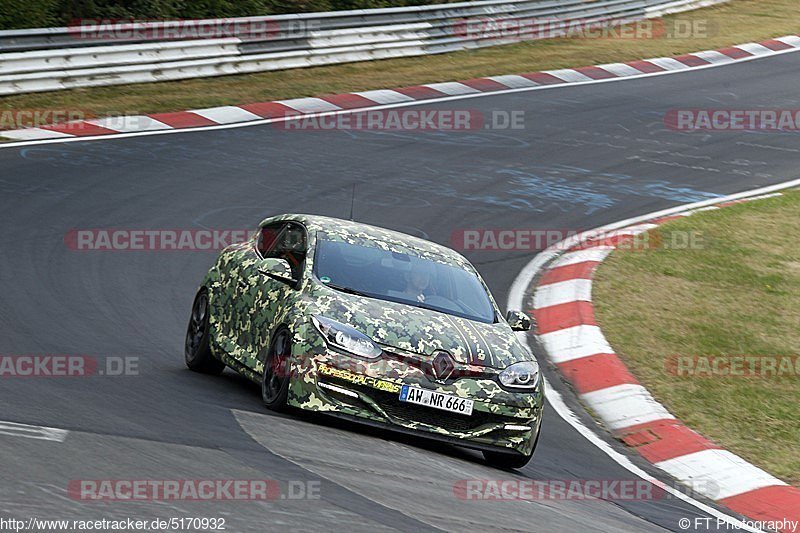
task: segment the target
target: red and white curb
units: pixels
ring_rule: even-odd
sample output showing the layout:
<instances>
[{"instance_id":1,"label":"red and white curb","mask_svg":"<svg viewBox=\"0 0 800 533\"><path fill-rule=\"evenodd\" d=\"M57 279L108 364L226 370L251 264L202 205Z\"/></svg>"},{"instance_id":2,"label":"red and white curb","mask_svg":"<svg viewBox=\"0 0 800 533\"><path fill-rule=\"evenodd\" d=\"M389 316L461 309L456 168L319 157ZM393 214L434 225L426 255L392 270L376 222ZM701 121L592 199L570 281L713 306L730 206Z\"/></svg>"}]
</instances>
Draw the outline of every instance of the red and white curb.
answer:
<instances>
[{"instance_id":1,"label":"red and white curb","mask_svg":"<svg viewBox=\"0 0 800 533\"><path fill-rule=\"evenodd\" d=\"M660 216L615 228L604 237L597 238L598 232L587 232L591 240L579 237L561 248L565 252L544 251L551 256L533 288L531 312L536 321L538 338L548 357L577 392L582 402L590 408L612 433L661 470L696 489L700 493L737 512L758 521L800 520L800 491L711 442L687 427L652 397L615 354L596 322L592 302L592 280L595 269L618 245L667 221L709 209L717 209L735 203L777 196L779 191L739 198L719 199L716 204L699 206L692 209Z\"/></svg>"},{"instance_id":2,"label":"red and white curb","mask_svg":"<svg viewBox=\"0 0 800 533\"><path fill-rule=\"evenodd\" d=\"M569 69L553 70L517 75L502 75L455 82L436 83L395 89L375 90L318 97L310 97L146 115L135 115L75 121L40 127L0 131L0 137L21 141L29 141L150 132L164 132L169 130L192 129L262 121L282 120L286 118L387 106L408 105L416 102L500 92L533 90L538 88L607 81L617 79L673 73L693 69L723 65L796 50L800 50L800 35L791 35L756 43L748 43L723 49L698 52L670 58L666 57Z\"/></svg>"}]
</instances>

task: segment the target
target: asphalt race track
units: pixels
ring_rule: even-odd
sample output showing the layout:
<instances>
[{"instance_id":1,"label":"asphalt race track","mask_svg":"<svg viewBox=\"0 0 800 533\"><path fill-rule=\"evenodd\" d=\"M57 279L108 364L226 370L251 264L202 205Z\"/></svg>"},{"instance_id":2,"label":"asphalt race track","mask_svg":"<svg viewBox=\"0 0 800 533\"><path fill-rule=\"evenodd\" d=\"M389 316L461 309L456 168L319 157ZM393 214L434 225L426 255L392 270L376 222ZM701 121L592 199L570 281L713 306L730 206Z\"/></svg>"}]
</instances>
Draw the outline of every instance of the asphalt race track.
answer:
<instances>
[{"instance_id":1,"label":"asphalt race track","mask_svg":"<svg viewBox=\"0 0 800 533\"><path fill-rule=\"evenodd\" d=\"M708 516L688 504L671 498L652 501L469 501L455 497L452 484L461 479L631 479L630 475L548 409L535 459L518 474L488 469L476 453L303 416L277 416L263 410L258 389L228 370L220 379L192 373L183 364L183 338L194 291L216 253L192 251L129 252L75 251L65 246L65 234L75 228L185 229L254 227L262 218L285 212L307 212L347 218L352 186L356 182L355 219L451 244L452 233L464 228L587 229L664 208L798 178L800 147L793 133L680 133L664 127L663 114L676 108L800 108L800 54L792 53L772 58L665 76L483 97L428 105L423 108L525 111L524 129L441 133L286 131L274 125L0 149L1 278L0 339L1 354L70 354L139 358L139 376L5 379L0 382L1 420L69 430L64 442L26 438L0 430L0 507L19 518L116 518L225 517L229 531L320 530L496 530L610 531L679 530L678 519ZM66 495L70 479L217 479L221 478L319 482L319 499L280 499L269 502L108 502L76 501ZM504 307L509 285L532 255L528 252L467 252Z\"/></svg>"}]
</instances>

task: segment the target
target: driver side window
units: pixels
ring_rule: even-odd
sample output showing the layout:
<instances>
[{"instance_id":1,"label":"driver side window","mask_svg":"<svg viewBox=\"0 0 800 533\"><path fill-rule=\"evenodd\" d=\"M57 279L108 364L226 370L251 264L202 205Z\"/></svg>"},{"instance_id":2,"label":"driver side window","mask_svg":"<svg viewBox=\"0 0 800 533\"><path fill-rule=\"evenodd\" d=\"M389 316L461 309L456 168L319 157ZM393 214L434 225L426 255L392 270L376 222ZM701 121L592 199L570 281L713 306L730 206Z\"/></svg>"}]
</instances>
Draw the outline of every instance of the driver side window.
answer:
<instances>
[{"instance_id":1,"label":"driver side window","mask_svg":"<svg viewBox=\"0 0 800 533\"><path fill-rule=\"evenodd\" d=\"M259 230L256 246L258 253L262 258L271 257L275 257L269 255L274 249L278 241L278 238L286 223L277 223L275 224L270 224L263 227Z\"/></svg>"},{"instance_id":2,"label":"driver side window","mask_svg":"<svg viewBox=\"0 0 800 533\"><path fill-rule=\"evenodd\" d=\"M285 223L271 224L263 227L260 232L257 243L258 252L262 258L277 258L284 259L290 264L294 279L300 279L307 251L306 234L304 227L296 223Z\"/></svg>"}]
</instances>

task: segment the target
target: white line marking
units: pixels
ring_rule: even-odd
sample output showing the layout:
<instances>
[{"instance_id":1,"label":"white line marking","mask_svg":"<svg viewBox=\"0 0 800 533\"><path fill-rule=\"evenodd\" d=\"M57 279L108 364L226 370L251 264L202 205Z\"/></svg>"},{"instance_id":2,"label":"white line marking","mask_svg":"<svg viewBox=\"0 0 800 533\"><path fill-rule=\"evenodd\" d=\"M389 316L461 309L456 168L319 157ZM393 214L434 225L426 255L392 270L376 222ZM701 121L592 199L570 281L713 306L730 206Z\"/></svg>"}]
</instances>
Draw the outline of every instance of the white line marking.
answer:
<instances>
[{"instance_id":1,"label":"white line marking","mask_svg":"<svg viewBox=\"0 0 800 533\"><path fill-rule=\"evenodd\" d=\"M476 89L459 82L445 82L443 83L435 83L423 85L427 87L451 96L479 93L480 91Z\"/></svg>"},{"instance_id":2,"label":"white line marking","mask_svg":"<svg viewBox=\"0 0 800 533\"><path fill-rule=\"evenodd\" d=\"M403 102L412 102L415 100L409 96L408 96L394 90L374 90L370 91L365 91L352 93L381 104L391 104Z\"/></svg>"},{"instance_id":3,"label":"white line marking","mask_svg":"<svg viewBox=\"0 0 800 533\"><path fill-rule=\"evenodd\" d=\"M41 440L47 440L59 442L63 442L66 438L69 432L62 429L16 423L12 422L0 421L0 434L4 435L34 439Z\"/></svg>"},{"instance_id":4,"label":"white line marking","mask_svg":"<svg viewBox=\"0 0 800 533\"><path fill-rule=\"evenodd\" d=\"M148 116L144 115L127 116L123 116L107 117L98 119L89 120L85 122L112 130L125 133L125 132L148 131L172 129L172 127Z\"/></svg>"},{"instance_id":5,"label":"white line marking","mask_svg":"<svg viewBox=\"0 0 800 533\"><path fill-rule=\"evenodd\" d=\"M309 97L307 98L299 98L284 100L280 100L275 102L292 108L302 113L306 113L308 114L324 112L341 111L341 108L327 101L321 99L319 98Z\"/></svg>"},{"instance_id":6,"label":"white line marking","mask_svg":"<svg viewBox=\"0 0 800 533\"><path fill-rule=\"evenodd\" d=\"M579 72L574 69L562 69L560 70L556 70L542 71L543 73L551 75L570 83L575 83L593 81L593 79Z\"/></svg>"},{"instance_id":7,"label":"white line marking","mask_svg":"<svg viewBox=\"0 0 800 533\"><path fill-rule=\"evenodd\" d=\"M192 110L190 111L218 124L229 124L231 125L245 121L250 121L261 120L260 116L235 106L221 106L211 108Z\"/></svg>"},{"instance_id":8,"label":"white line marking","mask_svg":"<svg viewBox=\"0 0 800 533\"><path fill-rule=\"evenodd\" d=\"M800 47L800 36L793 35L789 36L775 38L775 40L782 42L787 45L792 46L796 48Z\"/></svg>"},{"instance_id":9,"label":"white line marking","mask_svg":"<svg viewBox=\"0 0 800 533\"><path fill-rule=\"evenodd\" d=\"M534 309L538 309L555 305L577 301L591 301L591 280L585 279L571 279L542 286L537 288L534 299Z\"/></svg>"},{"instance_id":10,"label":"white line marking","mask_svg":"<svg viewBox=\"0 0 800 533\"><path fill-rule=\"evenodd\" d=\"M766 56L774 54L775 52L768 48L760 44L756 43L747 43L743 44L737 45L735 47L757 56Z\"/></svg>"},{"instance_id":11,"label":"white line marking","mask_svg":"<svg viewBox=\"0 0 800 533\"><path fill-rule=\"evenodd\" d=\"M720 52L712 50L708 50L710 51L705 51L693 53L693 55L714 64L721 64L728 63L736 61L736 60Z\"/></svg>"},{"instance_id":12,"label":"white line marking","mask_svg":"<svg viewBox=\"0 0 800 533\"><path fill-rule=\"evenodd\" d=\"M786 486L786 483L747 462L740 457L726 450L716 449L708 449L660 462L654 464L678 479L699 489L703 493L703 488L713 493L703 494L715 500L719 500L754 490L770 486Z\"/></svg>"},{"instance_id":13,"label":"white line marking","mask_svg":"<svg viewBox=\"0 0 800 533\"><path fill-rule=\"evenodd\" d=\"M549 269L554 269L560 267L589 262L602 262L615 248L611 246L596 246L590 248L566 253L553 262Z\"/></svg>"},{"instance_id":14,"label":"white line marking","mask_svg":"<svg viewBox=\"0 0 800 533\"><path fill-rule=\"evenodd\" d=\"M598 67L607 71L617 76L626 77L640 75L642 72L631 66L623 63L614 63L610 64L597 65Z\"/></svg>"},{"instance_id":15,"label":"white line marking","mask_svg":"<svg viewBox=\"0 0 800 533\"><path fill-rule=\"evenodd\" d=\"M783 194L775 192L777 193L775 193L765 194L748 198L747 197L747 201L753 201L763 199L771 198L779 196Z\"/></svg>"},{"instance_id":16,"label":"white line marking","mask_svg":"<svg viewBox=\"0 0 800 533\"><path fill-rule=\"evenodd\" d=\"M582 423L571 409L565 403L560 393L545 380L546 398L557 414L575 429L578 433L622 467L637 476L664 488L668 493L702 511L731 525L731 529L740 529L753 532L761 531L743 522L692 498L672 487L651 476L631 462L629 458L612 448L610 444L604 440ZM751 197L800 186L800 178L787 182L717 198L666 209L627 219L598 228L593 231L609 231L653 219L669 216L689 209ZM511 309L523 309L526 290L539 272L548 262L558 255L558 250L568 248L567 242L579 243L574 237L556 244L535 256L520 272L513 282L509 292L507 307ZM518 337L522 343L527 343L526 333L518 333Z\"/></svg>"},{"instance_id":17,"label":"white line marking","mask_svg":"<svg viewBox=\"0 0 800 533\"><path fill-rule=\"evenodd\" d=\"M522 76L516 75L501 75L489 77L486 78L511 88L525 88L538 86L539 84Z\"/></svg>"},{"instance_id":18,"label":"white line marking","mask_svg":"<svg viewBox=\"0 0 800 533\"><path fill-rule=\"evenodd\" d=\"M10 138L24 140L35 140L61 138L67 138L71 139L75 137L70 134L37 128L23 128L23 129L0 131L0 136Z\"/></svg>"},{"instance_id":19,"label":"white line marking","mask_svg":"<svg viewBox=\"0 0 800 533\"><path fill-rule=\"evenodd\" d=\"M698 67L691 67L673 58L662 57L664 58L655 58L647 59L647 61L669 71L677 71L696 68Z\"/></svg>"},{"instance_id":20,"label":"white line marking","mask_svg":"<svg viewBox=\"0 0 800 533\"><path fill-rule=\"evenodd\" d=\"M611 236L630 235L638 235L646 232L659 226L657 224L649 223L642 223L613 232Z\"/></svg>"},{"instance_id":21,"label":"white line marking","mask_svg":"<svg viewBox=\"0 0 800 533\"><path fill-rule=\"evenodd\" d=\"M547 85L539 85L535 87L526 87L437 98L370 107L317 113L314 117L321 117L347 113L357 113L383 109L427 105L472 98L490 97L531 91L569 88L602 83L611 83L629 80L692 72L713 68L742 64L752 61L770 58L790 53L800 52L800 48L786 50L775 52L770 51L769 56L757 55L737 60L733 63L704 65L687 70L646 73L634 76L603 79L571 83ZM275 117L275 118L256 120L246 122L156 131L88 136L0 143L0 149L26 146L34 144L56 144L74 142L98 141L132 137L187 133L257 126L296 119L298 117ZM197 110L187 110L193 112Z\"/></svg>"},{"instance_id":22,"label":"white line marking","mask_svg":"<svg viewBox=\"0 0 800 533\"><path fill-rule=\"evenodd\" d=\"M540 335L540 340L549 354L552 361L557 364L600 354L613 354L614 352L598 326L588 325L579 325Z\"/></svg>"},{"instance_id":23,"label":"white line marking","mask_svg":"<svg viewBox=\"0 0 800 533\"><path fill-rule=\"evenodd\" d=\"M640 385L630 384L622 384L582 394L581 399L594 410L607 427L613 431L661 419L674 419L675 417L653 398L647 389Z\"/></svg>"}]
</instances>

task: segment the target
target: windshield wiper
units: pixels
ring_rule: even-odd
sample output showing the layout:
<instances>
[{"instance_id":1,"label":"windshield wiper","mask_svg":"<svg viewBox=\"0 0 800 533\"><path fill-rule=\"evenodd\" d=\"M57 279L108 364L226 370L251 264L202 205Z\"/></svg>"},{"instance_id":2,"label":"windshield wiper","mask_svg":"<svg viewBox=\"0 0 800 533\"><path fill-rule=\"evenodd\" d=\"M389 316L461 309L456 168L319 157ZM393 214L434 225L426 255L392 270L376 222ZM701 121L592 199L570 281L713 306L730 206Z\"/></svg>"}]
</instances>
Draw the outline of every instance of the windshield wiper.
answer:
<instances>
[{"instance_id":1,"label":"windshield wiper","mask_svg":"<svg viewBox=\"0 0 800 533\"><path fill-rule=\"evenodd\" d=\"M324 285L333 289L349 294L367 297L375 298L375 296L349 287L343 286L338 285L330 283L324 283Z\"/></svg>"},{"instance_id":2,"label":"windshield wiper","mask_svg":"<svg viewBox=\"0 0 800 533\"><path fill-rule=\"evenodd\" d=\"M476 315L472 315L451 309L434 306L423 303L403 300L403 301L397 303L401 303L422 309L433 311L470 320L485 322L482 318Z\"/></svg>"},{"instance_id":3,"label":"windshield wiper","mask_svg":"<svg viewBox=\"0 0 800 533\"><path fill-rule=\"evenodd\" d=\"M427 305L421 302L416 302L409 300L403 300L402 303L415 307L419 308L456 316L462 316L456 312L452 310L429 305Z\"/></svg>"}]
</instances>

